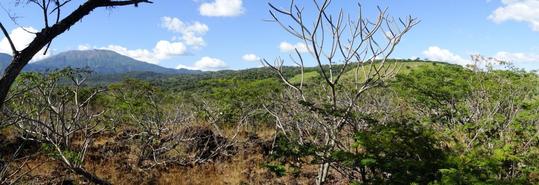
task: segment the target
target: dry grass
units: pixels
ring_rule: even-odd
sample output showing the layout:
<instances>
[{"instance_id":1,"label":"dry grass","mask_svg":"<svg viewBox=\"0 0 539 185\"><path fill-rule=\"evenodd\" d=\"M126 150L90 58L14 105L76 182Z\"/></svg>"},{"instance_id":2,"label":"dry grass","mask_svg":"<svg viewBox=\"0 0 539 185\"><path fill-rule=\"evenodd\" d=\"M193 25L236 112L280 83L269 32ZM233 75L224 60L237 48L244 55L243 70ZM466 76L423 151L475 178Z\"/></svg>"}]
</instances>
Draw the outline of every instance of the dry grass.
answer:
<instances>
[{"instance_id":1,"label":"dry grass","mask_svg":"<svg viewBox=\"0 0 539 185\"><path fill-rule=\"evenodd\" d=\"M105 133L100 136L89 150L85 164L87 170L115 184L176 184L181 185L186 184L198 184L202 185L211 184L233 185L240 184L312 184L316 175L317 166L307 166L302 169L302 173L296 176L290 175L278 177L263 166L267 161L268 146L271 146L274 129L264 129L255 133L243 131L238 136L237 150L236 154L228 158L218 159L203 164L183 165L169 165L157 167L150 170L144 170L135 166L137 157L133 152L133 146L124 146L126 142L118 141L117 134ZM37 153L28 163L28 168L35 168L22 180L23 184L56 184L66 182L75 182L75 184L86 184L85 180L78 176L71 173L58 162L47 155Z\"/></svg>"}]
</instances>

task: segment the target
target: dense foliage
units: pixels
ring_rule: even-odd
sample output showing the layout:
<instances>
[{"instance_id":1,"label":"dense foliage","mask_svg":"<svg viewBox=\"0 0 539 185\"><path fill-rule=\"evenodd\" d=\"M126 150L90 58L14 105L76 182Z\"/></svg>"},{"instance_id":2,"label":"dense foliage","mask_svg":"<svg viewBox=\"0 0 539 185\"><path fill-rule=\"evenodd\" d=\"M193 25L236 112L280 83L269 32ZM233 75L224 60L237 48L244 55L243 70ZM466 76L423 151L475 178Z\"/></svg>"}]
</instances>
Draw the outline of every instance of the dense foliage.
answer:
<instances>
[{"instance_id":1,"label":"dense foliage","mask_svg":"<svg viewBox=\"0 0 539 185\"><path fill-rule=\"evenodd\" d=\"M347 175L351 182L395 184L408 184L412 183L427 184L533 184L538 183L539 152L537 95L539 91L536 85L539 79L536 74L518 70L503 70L485 69L476 71L457 66L435 63L430 63L406 69L384 86L369 91L358 104L359 109L348 118L366 122L365 127L358 130L354 138L355 142L348 150L334 150L333 160L341 166L348 166L349 172L339 172ZM294 161L291 157L301 154L308 156L316 156L309 145L290 144L295 140L288 140L283 151L296 151L300 153L282 152L282 159L290 159L284 163Z\"/></svg>"}]
</instances>

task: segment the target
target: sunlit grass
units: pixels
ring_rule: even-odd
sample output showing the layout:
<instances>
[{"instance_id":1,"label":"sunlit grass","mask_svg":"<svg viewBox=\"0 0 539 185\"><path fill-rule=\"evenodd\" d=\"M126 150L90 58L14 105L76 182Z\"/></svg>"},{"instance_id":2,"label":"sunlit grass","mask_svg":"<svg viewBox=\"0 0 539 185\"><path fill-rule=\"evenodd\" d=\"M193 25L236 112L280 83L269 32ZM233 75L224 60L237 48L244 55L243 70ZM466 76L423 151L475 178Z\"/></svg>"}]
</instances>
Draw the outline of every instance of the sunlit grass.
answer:
<instances>
[{"instance_id":1,"label":"sunlit grass","mask_svg":"<svg viewBox=\"0 0 539 185\"><path fill-rule=\"evenodd\" d=\"M427 61L397 61L397 63L392 61L390 62L386 62L381 70L384 71L388 68L387 72L395 71L397 75L398 74L409 74L413 69L423 65L447 65L446 63L442 63ZM358 67L357 65L353 65L349 66L346 72L342 75L341 80L344 82L353 82L356 78L356 72L358 73L357 77L360 82L365 80L365 73L369 73L371 63L367 65ZM303 80L305 84L310 83L320 82L322 79L318 70L314 71L306 72L303 75ZM298 74L288 80L293 84L300 85L302 78L302 74ZM378 67L381 65L377 62L374 66Z\"/></svg>"}]
</instances>

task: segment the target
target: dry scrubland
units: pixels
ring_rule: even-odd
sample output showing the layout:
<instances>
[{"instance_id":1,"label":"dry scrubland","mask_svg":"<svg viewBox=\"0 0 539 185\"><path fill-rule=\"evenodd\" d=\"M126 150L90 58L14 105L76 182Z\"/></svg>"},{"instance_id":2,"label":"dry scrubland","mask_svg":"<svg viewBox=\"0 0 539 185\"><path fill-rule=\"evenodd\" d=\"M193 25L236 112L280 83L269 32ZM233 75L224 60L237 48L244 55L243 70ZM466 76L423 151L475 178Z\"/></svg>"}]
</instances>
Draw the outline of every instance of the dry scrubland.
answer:
<instances>
[{"instance_id":1,"label":"dry scrubland","mask_svg":"<svg viewBox=\"0 0 539 185\"><path fill-rule=\"evenodd\" d=\"M0 179L6 183L15 182L25 184L80 184L92 181L90 177L96 177L113 184L315 184L320 176L320 167L327 162L331 164L324 183L333 184L402 184L417 183L446 184L471 183L504 184L533 184L539 182L538 161L539 109L537 75L517 70L500 70L476 71L448 64L416 61L397 61L401 69L393 79L362 94L347 122L352 125L343 127L338 134L338 147L330 148L315 143L324 138L325 127L314 126L332 117L342 118L340 111L334 112L319 100L314 104L289 99L292 88L279 82L280 77L269 68L265 68L219 74L189 75L148 82L132 79L102 87L73 85L68 76L84 77L89 73L69 69L46 75L34 73L23 75L13 92L23 89L26 93L16 93L8 107L12 114L1 119L13 124L3 126L0 133L3 174ZM324 92L323 77L313 68L306 68L303 87L314 89L304 93L313 98ZM301 85L301 78L297 68L283 68L282 74L290 80L291 85ZM79 92L81 101L92 96L90 103L75 107L74 92ZM343 84L350 84L353 79L345 78ZM60 127L46 128L42 123ZM49 84L36 87L31 84ZM90 96L98 90L100 95ZM53 107L65 107L58 110Z\"/></svg>"},{"instance_id":2,"label":"dry scrubland","mask_svg":"<svg viewBox=\"0 0 539 185\"><path fill-rule=\"evenodd\" d=\"M242 131L235 146L230 149L230 156L217 156L208 163L200 164L193 163L189 164L169 164L150 169L139 169L136 165L137 157L132 150L138 150L136 145L129 145L130 140L124 137L129 129L119 129L115 132L106 132L99 136L93 145L88 148L87 158L84 167L96 175L106 179L115 184L311 184L316 174L315 166L311 167L311 171L295 176L279 177L264 167L265 161L271 149L273 131L270 127L260 134L246 131ZM88 181L83 178L72 173L59 162L47 155L39 152L40 144L31 142L24 142L24 155L29 157L22 171L30 171L19 181L25 184L60 184L71 183L78 184ZM2 155L6 156L12 154L20 145L23 141L16 138L13 131L6 130L0 135L0 139L4 144L0 150ZM197 142L211 142L213 135L200 135ZM204 134L212 133L205 127L189 128ZM187 146L196 148L198 146ZM201 150L211 150L211 148L205 149Z\"/></svg>"},{"instance_id":3,"label":"dry scrubland","mask_svg":"<svg viewBox=\"0 0 539 185\"><path fill-rule=\"evenodd\" d=\"M136 5L150 2L145 0L123 2L90 0L83 5L78 17L72 17L68 23L46 28L27 49L20 53L15 50L12 65L0 81L0 100L4 104L0 118L0 184L322 184L539 184L539 78L537 74L517 69L505 62L477 55L471 58L476 65L462 66L418 60L390 60L401 39L420 22L414 17L392 18L385 9L378 9L376 18L349 17L343 12L332 14L331 1L313 1L309 8L318 14L308 15L294 2L285 10L270 4L270 16L286 31L307 45L305 54L297 50L286 61L280 58L270 61L263 59L264 68L235 71L211 72L188 75L160 75L139 73L118 83L118 76L95 75L88 69L66 69L41 73L19 73L33 55L53 39L91 11L102 6ZM47 9L43 7L47 21ZM313 61L316 67L308 67Z\"/></svg>"}]
</instances>

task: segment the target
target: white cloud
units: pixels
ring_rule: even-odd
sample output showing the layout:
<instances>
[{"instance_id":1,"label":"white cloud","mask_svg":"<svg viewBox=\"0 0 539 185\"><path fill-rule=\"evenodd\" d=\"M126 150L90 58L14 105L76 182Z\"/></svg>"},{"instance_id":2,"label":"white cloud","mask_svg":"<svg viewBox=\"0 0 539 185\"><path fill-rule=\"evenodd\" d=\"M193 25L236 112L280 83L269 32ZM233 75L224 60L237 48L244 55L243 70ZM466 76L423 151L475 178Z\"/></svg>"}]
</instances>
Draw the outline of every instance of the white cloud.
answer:
<instances>
[{"instance_id":1,"label":"white cloud","mask_svg":"<svg viewBox=\"0 0 539 185\"><path fill-rule=\"evenodd\" d=\"M472 64L471 60L467 60L458 55L453 53L447 49L443 49L439 47L435 46L430 46L427 50L423 51L423 54L430 60L446 62L452 63L465 66L465 65Z\"/></svg>"},{"instance_id":2,"label":"white cloud","mask_svg":"<svg viewBox=\"0 0 539 185\"><path fill-rule=\"evenodd\" d=\"M535 31L539 31L539 1L535 0L502 0L503 6L496 9L488 18L493 21L497 23L501 23L503 22L510 21L525 22L529 24L531 28Z\"/></svg>"},{"instance_id":3,"label":"white cloud","mask_svg":"<svg viewBox=\"0 0 539 185\"><path fill-rule=\"evenodd\" d=\"M205 40L202 38L209 30L208 26L200 22L186 23L177 18L165 16L161 18L161 26L168 30L181 35L178 40L176 37L170 40L159 40L152 49L131 49L123 46L111 44L105 47L95 47L87 44L78 46L78 50L85 50L97 48L111 50L123 55L125 55L138 60L154 64L159 64L163 60L169 59L176 56L180 56L186 54L191 49L198 49L203 46L205 46Z\"/></svg>"},{"instance_id":4,"label":"white cloud","mask_svg":"<svg viewBox=\"0 0 539 185\"><path fill-rule=\"evenodd\" d=\"M293 44L286 42L281 42L279 46L281 52L289 53L291 52L295 52L295 48L296 49L301 53L305 53L309 52L307 45L305 43L299 42L295 44Z\"/></svg>"},{"instance_id":5,"label":"white cloud","mask_svg":"<svg viewBox=\"0 0 539 185\"><path fill-rule=\"evenodd\" d=\"M209 31L209 27L205 24L198 22L191 23L189 24L182 21L178 18L164 16L161 21L163 27L170 31L175 32L181 34L181 38L187 45L197 47L201 47L206 45L205 40L204 42L203 36Z\"/></svg>"},{"instance_id":6,"label":"white cloud","mask_svg":"<svg viewBox=\"0 0 539 185\"><path fill-rule=\"evenodd\" d=\"M495 58L503 61L514 62L539 62L539 55L535 54L523 53L519 53L521 52L514 53L502 51L503 52L499 52L493 57Z\"/></svg>"},{"instance_id":7,"label":"white cloud","mask_svg":"<svg viewBox=\"0 0 539 185\"><path fill-rule=\"evenodd\" d=\"M518 52L512 52L500 51L495 54L491 59L484 61L477 65L484 66L486 62L490 63L494 65L498 65L498 61L506 61L515 64L526 62L539 62L539 54L526 53ZM448 50L440 48L436 46L432 46L427 49L422 53L430 60L447 62L460 65L465 66L469 64L474 64L474 62L470 60L467 60L460 56L455 54Z\"/></svg>"},{"instance_id":8,"label":"white cloud","mask_svg":"<svg viewBox=\"0 0 539 185\"><path fill-rule=\"evenodd\" d=\"M157 58L162 59L166 59L172 56L184 55L187 49L185 45L183 43L179 42L171 42L163 40L162 40L158 42L153 50L153 51Z\"/></svg>"},{"instance_id":9,"label":"white cloud","mask_svg":"<svg viewBox=\"0 0 539 185\"><path fill-rule=\"evenodd\" d=\"M162 40L156 43L155 47L151 51L146 49L137 49L131 50L122 46L116 45L110 45L106 47L100 49L106 49L114 51L123 55L125 55L141 61L144 61L149 63L158 64L162 60L168 59L175 56L179 56L185 54L187 51L187 47L181 42L173 42Z\"/></svg>"},{"instance_id":10,"label":"white cloud","mask_svg":"<svg viewBox=\"0 0 539 185\"><path fill-rule=\"evenodd\" d=\"M90 46L92 45L85 44L81 44L83 45L79 45L77 49L80 50L90 50L94 48L95 47Z\"/></svg>"},{"instance_id":11,"label":"white cloud","mask_svg":"<svg viewBox=\"0 0 539 185\"><path fill-rule=\"evenodd\" d=\"M219 16L223 17L238 16L244 13L244 9L242 0L216 0L212 2L204 3L199 7L199 11L201 15L206 16Z\"/></svg>"},{"instance_id":12,"label":"white cloud","mask_svg":"<svg viewBox=\"0 0 539 185\"><path fill-rule=\"evenodd\" d=\"M260 59L260 57L256 56L258 55L252 54L246 54L242 56L242 59L245 61L252 62L261 60Z\"/></svg>"},{"instance_id":13,"label":"white cloud","mask_svg":"<svg viewBox=\"0 0 539 185\"><path fill-rule=\"evenodd\" d=\"M35 37L35 34L28 32L38 32L37 30L32 27L19 27L14 29L9 33L9 34L17 50L21 51L22 50L28 46ZM13 53L10 45L8 40L5 36L0 42L0 53L4 53L11 54ZM44 49L43 49L37 53L32 60L32 62L46 58L50 56L49 52L47 52L44 56Z\"/></svg>"},{"instance_id":14,"label":"white cloud","mask_svg":"<svg viewBox=\"0 0 539 185\"><path fill-rule=\"evenodd\" d=\"M228 67L226 63L220 59L208 57L203 57L203 58L195 62L193 66L179 65L178 64L177 69L182 69L180 68L194 70L210 71L214 71L221 70L229 68Z\"/></svg>"},{"instance_id":15,"label":"white cloud","mask_svg":"<svg viewBox=\"0 0 539 185\"><path fill-rule=\"evenodd\" d=\"M16 28L10 32L10 36L17 50L21 50L28 46L28 45L35 37L35 35L27 32L26 30L33 32L37 32L37 30L31 27L27 27L23 28L19 27L20 28ZM12 50L8 40L5 36L0 42L0 52L5 53L11 54Z\"/></svg>"}]
</instances>

